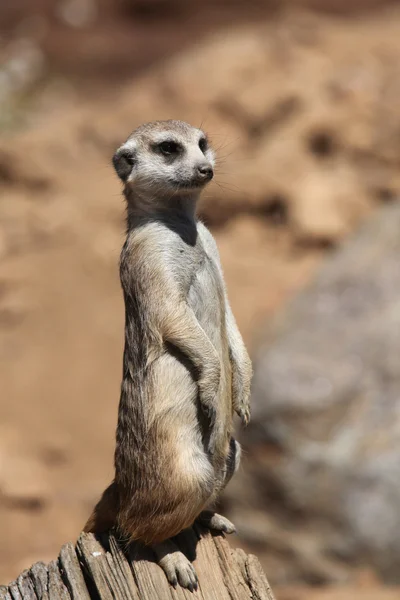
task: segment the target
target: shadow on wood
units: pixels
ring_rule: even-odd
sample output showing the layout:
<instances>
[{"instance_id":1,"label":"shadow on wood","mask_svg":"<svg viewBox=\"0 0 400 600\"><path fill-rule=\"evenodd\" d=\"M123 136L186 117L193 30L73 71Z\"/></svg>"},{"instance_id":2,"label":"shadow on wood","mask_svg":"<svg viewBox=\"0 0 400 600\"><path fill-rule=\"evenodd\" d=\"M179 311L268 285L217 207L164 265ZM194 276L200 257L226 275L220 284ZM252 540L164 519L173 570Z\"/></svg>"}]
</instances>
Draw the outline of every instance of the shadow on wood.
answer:
<instances>
[{"instance_id":1,"label":"shadow on wood","mask_svg":"<svg viewBox=\"0 0 400 600\"><path fill-rule=\"evenodd\" d=\"M43 563L37 563L23 573L8 586L0 586L0 600L164 600L184 599L201 600L275 600L258 559L252 555L247 555L240 549L232 550L223 535L215 535L197 527L198 540L195 551L196 556L194 563L199 579L199 588L195 593L178 587L174 589L168 582L162 569L154 562L154 558L150 550L135 544L131 547L128 558L114 537L110 534L98 539L92 534L82 533L76 545L69 543L62 547L59 557L47 565ZM180 547L187 555L187 548Z\"/></svg>"}]
</instances>

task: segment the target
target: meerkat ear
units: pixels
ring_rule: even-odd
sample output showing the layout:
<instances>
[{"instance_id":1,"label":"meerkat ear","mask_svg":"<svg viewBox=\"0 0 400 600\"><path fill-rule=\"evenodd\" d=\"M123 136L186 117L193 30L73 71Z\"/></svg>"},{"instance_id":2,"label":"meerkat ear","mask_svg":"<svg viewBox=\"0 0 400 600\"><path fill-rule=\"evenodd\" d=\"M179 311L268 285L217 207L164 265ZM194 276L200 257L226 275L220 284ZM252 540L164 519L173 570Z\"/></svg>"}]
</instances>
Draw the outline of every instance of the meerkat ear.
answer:
<instances>
[{"instance_id":1,"label":"meerkat ear","mask_svg":"<svg viewBox=\"0 0 400 600\"><path fill-rule=\"evenodd\" d=\"M131 147L122 147L117 150L113 157L113 164L116 171L121 180L125 182L131 173L136 161L135 149Z\"/></svg>"}]
</instances>

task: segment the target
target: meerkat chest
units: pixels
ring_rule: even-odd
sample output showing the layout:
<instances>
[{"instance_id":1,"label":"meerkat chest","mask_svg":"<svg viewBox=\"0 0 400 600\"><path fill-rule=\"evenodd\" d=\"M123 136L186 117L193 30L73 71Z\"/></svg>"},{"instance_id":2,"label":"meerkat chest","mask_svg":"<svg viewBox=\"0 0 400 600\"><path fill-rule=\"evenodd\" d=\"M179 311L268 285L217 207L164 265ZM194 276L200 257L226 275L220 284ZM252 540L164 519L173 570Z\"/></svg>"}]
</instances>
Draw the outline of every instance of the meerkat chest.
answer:
<instances>
[{"instance_id":1,"label":"meerkat chest","mask_svg":"<svg viewBox=\"0 0 400 600\"><path fill-rule=\"evenodd\" d=\"M207 243L199 231L197 236L190 239L171 231L166 230L159 233L162 241L162 249L163 258L174 279L203 328L209 333L211 337L220 336L221 327L225 322L225 303L224 288L220 270L212 251L208 248Z\"/></svg>"},{"instance_id":2,"label":"meerkat chest","mask_svg":"<svg viewBox=\"0 0 400 600\"><path fill-rule=\"evenodd\" d=\"M171 253L169 257L169 263L174 272L175 277L188 302L195 312L200 314L206 312L213 313L222 301L223 293L223 284L218 267L214 260L213 256L208 253L204 243L199 235L195 244L189 244L177 236L174 244L169 246Z\"/></svg>"},{"instance_id":3,"label":"meerkat chest","mask_svg":"<svg viewBox=\"0 0 400 600\"><path fill-rule=\"evenodd\" d=\"M223 284L219 270L212 257L211 258L203 248L202 250L201 257L193 274L188 291L187 300L203 328L209 335L217 345L221 335L221 329L225 321L225 305Z\"/></svg>"}]
</instances>

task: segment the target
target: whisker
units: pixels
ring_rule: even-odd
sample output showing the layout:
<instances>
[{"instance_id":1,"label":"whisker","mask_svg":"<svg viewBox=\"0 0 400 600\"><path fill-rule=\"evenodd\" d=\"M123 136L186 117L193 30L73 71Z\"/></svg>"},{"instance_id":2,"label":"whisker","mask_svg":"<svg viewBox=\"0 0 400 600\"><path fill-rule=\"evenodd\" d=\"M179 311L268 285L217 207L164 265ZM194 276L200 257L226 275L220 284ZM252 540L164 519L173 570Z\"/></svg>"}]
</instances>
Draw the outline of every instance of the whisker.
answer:
<instances>
[{"instance_id":1,"label":"whisker","mask_svg":"<svg viewBox=\"0 0 400 600\"><path fill-rule=\"evenodd\" d=\"M236 193L245 193L244 190L242 190L238 188L232 188L226 184L215 182L215 183L219 188L225 192Z\"/></svg>"}]
</instances>

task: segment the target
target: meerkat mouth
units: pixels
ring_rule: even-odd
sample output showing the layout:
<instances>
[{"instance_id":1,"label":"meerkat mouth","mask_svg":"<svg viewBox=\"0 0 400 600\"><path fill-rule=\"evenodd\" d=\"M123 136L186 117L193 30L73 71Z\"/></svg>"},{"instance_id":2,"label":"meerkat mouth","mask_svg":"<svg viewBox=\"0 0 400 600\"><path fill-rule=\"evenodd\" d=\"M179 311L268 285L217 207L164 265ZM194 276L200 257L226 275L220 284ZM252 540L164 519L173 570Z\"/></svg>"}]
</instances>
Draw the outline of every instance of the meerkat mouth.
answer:
<instances>
[{"instance_id":1,"label":"meerkat mouth","mask_svg":"<svg viewBox=\"0 0 400 600\"><path fill-rule=\"evenodd\" d=\"M169 183L173 186L177 188L177 190L193 190L203 188L209 181L200 180L196 179L194 179L187 181L169 180Z\"/></svg>"}]
</instances>

